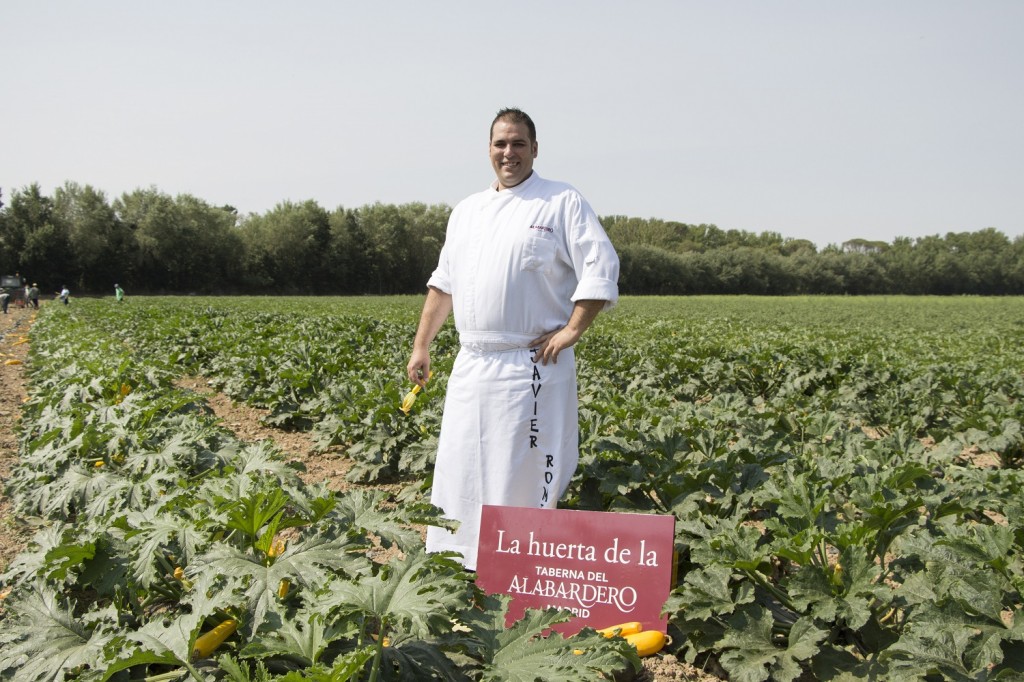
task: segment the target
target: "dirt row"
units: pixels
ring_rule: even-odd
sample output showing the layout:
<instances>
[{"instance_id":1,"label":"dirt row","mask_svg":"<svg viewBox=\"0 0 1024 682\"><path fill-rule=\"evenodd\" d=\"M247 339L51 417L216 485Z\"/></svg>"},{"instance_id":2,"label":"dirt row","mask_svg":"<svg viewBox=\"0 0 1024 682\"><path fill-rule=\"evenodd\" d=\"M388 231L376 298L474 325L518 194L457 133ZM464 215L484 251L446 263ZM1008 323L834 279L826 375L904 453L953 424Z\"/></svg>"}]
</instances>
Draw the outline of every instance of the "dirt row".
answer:
<instances>
[{"instance_id":1,"label":"dirt row","mask_svg":"<svg viewBox=\"0 0 1024 682\"><path fill-rule=\"evenodd\" d=\"M18 445L15 429L20 413L22 402L27 398L24 363L29 352L28 333L37 314L35 310L12 307L6 315L0 314L0 481L6 481L17 461L18 455ZM6 569L12 559L23 550L31 534L18 523L14 516L11 502L0 486L0 572Z\"/></svg>"}]
</instances>

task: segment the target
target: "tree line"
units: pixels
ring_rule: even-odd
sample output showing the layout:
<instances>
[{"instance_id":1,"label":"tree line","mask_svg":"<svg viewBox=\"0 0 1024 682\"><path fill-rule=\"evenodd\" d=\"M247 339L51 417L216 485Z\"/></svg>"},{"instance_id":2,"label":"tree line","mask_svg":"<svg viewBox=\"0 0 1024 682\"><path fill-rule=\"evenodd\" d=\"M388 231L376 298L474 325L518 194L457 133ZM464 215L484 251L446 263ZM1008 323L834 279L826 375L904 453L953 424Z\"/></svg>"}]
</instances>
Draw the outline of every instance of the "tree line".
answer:
<instances>
[{"instance_id":1,"label":"tree line","mask_svg":"<svg viewBox=\"0 0 1024 682\"><path fill-rule=\"evenodd\" d=\"M215 206L188 194L170 196L154 188L133 190L109 201L103 192L69 181L47 197L36 183L0 198L0 275L22 275L46 292L66 284L77 294L110 294L116 282L133 293L400 295L423 292L443 242L450 206L418 203L325 209L314 201L283 202L263 214L240 215L232 206ZM891 243L857 239L819 249L809 240L785 238L776 232L757 233L676 222L614 215L600 217L621 258L620 291L627 295L753 294L757 295L848 294L1024 295L1024 236L1012 240L994 228L916 238L896 237Z\"/></svg>"}]
</instances>

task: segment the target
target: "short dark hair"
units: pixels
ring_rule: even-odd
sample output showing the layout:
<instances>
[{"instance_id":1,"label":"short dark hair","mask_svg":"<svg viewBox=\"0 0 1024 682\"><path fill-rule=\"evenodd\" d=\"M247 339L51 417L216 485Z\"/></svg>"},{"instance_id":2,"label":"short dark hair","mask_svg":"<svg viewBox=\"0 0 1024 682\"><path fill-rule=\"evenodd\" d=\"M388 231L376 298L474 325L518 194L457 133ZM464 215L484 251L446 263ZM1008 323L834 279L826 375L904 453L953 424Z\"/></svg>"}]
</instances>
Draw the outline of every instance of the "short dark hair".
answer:
<instances>
[{"instance_id":1,"label":"short dark hair","mask_svg":"<svg viewBox=\"0 0 1024 682\"><path fill-rule=\"evenodd\" d=\"M525 124L528 129L531 143L537 141L535 124L528 114L517 108L503 108L496 115L491 124L489 134L489 141L493 136L493 130L494 126L498 121L503 120L517 124Z\"/></svg>"}]
</instances>

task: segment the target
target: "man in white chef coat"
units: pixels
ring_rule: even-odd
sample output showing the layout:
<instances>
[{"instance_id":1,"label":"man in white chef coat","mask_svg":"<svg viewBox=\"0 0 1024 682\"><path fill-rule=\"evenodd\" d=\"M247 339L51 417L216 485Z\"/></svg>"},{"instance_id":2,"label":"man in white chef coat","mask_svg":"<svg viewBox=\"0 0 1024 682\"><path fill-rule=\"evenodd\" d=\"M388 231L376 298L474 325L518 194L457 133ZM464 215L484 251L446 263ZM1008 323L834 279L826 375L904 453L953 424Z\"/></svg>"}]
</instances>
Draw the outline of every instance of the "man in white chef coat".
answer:
<instances>
[{"instance_id":1,"label":"man in white chef coat","mask_svg":"<svg viewBox=\"0 0 1024 682\"><path fill-rule=\"evenodd\" d=\"M438 527L428 527L427 551L458 551L466 568L475 571L482 504L553 508L566 489L578 463L578 410L574 345L599 313L617 302L619 260L594 211L574 187L542 178L532 169L538 150L535 124L519 109L502 109L490 125L489 157L497 179L486 189L461 201L452 211L438 265L428 281L428 290L407 369L410 380L423 386L430 371L429 347L449 314L453 312L461 346L448 383L430 502L461 523L454 534Z\"/></svg>"}]
</instances>

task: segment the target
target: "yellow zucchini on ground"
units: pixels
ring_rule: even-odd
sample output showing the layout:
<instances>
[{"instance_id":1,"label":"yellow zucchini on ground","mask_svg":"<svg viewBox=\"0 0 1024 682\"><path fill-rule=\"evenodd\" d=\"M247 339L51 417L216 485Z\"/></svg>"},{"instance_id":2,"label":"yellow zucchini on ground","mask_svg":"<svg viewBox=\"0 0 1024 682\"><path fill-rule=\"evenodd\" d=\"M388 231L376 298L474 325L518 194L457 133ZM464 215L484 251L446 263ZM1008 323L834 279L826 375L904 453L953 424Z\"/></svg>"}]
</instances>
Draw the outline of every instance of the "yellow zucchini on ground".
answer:
<instances>
[{"instance_id":1,"label":"yellow zucchini on ground","mask_svg":"<svg viewBox=\"0 0 1024 682\"><path fill-rule=\"evenodd\" d=\"M624 636L641 632L642 628L642 623L633 621L602 628L596 631L607 638L610 638L616 635Z\"/></svg>"},{"instance_id":2,"label":"yellow zucchini on ground","mask_svg":"<svg viewBox=\"0 0 1024 682\"><path fill-rule=\"evenodd\" d=\"M666 637L664 633L656 631L645 631L626 635L625 639L631 643L637 650L639 656L643 657L653 655L662 649L666 642Z\"/></svg>"}]
</instances>

